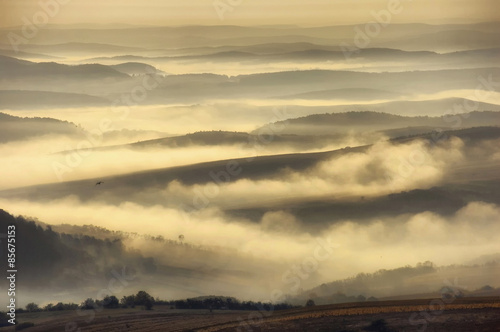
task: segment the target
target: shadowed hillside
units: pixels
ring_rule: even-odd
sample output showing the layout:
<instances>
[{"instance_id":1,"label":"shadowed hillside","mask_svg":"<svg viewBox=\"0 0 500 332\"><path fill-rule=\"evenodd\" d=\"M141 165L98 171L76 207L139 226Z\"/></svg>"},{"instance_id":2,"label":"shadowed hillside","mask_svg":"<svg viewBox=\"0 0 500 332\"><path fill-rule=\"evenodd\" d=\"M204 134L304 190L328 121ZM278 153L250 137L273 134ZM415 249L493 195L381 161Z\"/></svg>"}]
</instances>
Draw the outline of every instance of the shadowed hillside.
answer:
<instances>
[{"instance_id":1,"label":"shadowed hillside","mask_svg":"<svg viewBox=\"0 0 500 332\"><path fill-rule=\"evenodd\" d=\"M62 93L42 91L8 90L2 90L0 93L0 109L8 109L12 110L25 109L45 109L60 108L81 107L104 106L108 106L111 104L108 100L99 97L81 94L69 93Z\"/></svg>"},{"instance_id":2,"label":"shadowed hillside","mask_svg":"<svg viewBox=\"0 0 500 332\"><path fill-rule=\"evenodd\" d=\"M84 138L85 131L72 123L49 118L22 118L0 113L0 143L4 143L13 141L17 141L44 135L64 135Z\"/></svg>"},{"instance_id":3,"label":"shadowed hillside","mask_svg":"<svg viewBox=\"0 0 500 332\"><path fill-rule=\"evenodd\" d=\"M443 116L435 117L422 116L418 117L409 117L384 113L366 112L361 111L357 112L322 114L317 114L295 119L291 119L275 123L266 127L256 130L255 133L267 130L270 130L270 126L280 126L285 127L281 134L318 135L346 133L353 131L363 132L372 131L382 131L392 136L402 134L406 129L408 133L417 134L421 134L439 129L470 127L491 126L500 126L500 112L476 112L460 114L448 114ZM400 131L393 131L398 128Z\"/></svg>"}]
</instances>

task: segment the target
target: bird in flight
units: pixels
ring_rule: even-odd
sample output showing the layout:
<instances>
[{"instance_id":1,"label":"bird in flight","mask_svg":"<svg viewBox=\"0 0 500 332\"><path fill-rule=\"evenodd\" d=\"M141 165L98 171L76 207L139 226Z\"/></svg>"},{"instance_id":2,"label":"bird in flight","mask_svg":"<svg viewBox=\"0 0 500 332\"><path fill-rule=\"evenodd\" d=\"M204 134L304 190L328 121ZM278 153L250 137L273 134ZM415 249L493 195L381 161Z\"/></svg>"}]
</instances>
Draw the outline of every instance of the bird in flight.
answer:
<instances>
[{"instance_id":1,"label":"bird in flight","mask_svg":"<svg viewBox=\"0 0 500 332\"><path fill-rule=\"evenodd\" d=\"M96 186L101 185L105 182L102 181L100 181L95 184Z\"/></svg>"}]
</instances>

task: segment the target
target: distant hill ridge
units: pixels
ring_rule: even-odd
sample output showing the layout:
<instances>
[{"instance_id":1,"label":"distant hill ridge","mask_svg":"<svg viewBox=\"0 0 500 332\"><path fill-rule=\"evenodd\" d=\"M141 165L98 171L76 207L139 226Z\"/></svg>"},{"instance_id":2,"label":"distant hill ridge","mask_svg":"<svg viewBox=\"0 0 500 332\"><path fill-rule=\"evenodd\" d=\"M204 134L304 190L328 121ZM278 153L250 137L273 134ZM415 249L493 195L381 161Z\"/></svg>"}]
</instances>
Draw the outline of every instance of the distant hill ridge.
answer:
<instances>
[{"instance_id":1,"label":"distant hill ridge","mask_svg":"<svg viewBox=\"0 0 500 332\"><path fill-rule=\"evenodd\" d=\"M0 109L9 109L13 110L20 109L40 109L68 107L69 108L78 107L101 106L110 105L110 101L104 98L84 94L43 91L17 90L0 90Z\"/></svg>"},{"instance_id":2,"label":"distant hill ridge","mask_svg":"<svg viewBox=\"0 0 500 332\"><path fill-rule=\"evenodd\" d=\"M425 116L404 116L379 112L363 111L349 111L351 112L336 113L315 114L303 117L277 122L272 125L284 126L284 130L279 134L308 134L313 135L330 134L342 132L355 131L365 127L371 131L384 130L392 130L404 128L414 128L419 127L426 131L430 131L434 128L456 129L483 126L500 126L500 112L488 111L476 111L459 115L452 114L435 117ZM254 131L253 133L258 133L271 126L267 125Z\"/></svg>"},{"instance_id":3,"label":"distant hill ridge","mask_svg":"<svg viewBox=\"0 0 500 332\"><path fill-rule=\"evenodd\" d=\"M66 65L53 62L43 62L37 63L0 55L0 72L10 79L26 78L28 77L44 79L56 77L61 77L73 79L101 79L105 78L126 79L130 76L119 72L111 67L99 64Z\"/></svg>"}]
</instances>

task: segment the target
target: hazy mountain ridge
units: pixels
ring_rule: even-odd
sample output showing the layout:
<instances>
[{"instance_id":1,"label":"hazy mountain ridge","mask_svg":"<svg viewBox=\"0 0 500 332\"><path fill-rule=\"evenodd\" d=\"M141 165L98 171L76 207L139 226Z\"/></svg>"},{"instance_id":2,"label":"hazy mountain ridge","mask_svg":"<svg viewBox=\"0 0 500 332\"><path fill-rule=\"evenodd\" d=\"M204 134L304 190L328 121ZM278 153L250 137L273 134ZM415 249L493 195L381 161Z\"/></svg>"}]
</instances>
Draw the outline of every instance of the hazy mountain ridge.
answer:
<instances>
[{"instance_id":1,"label":"hazy mountain ridge","mask_svg":"<svg viewBox=\"0 0 500 332\"><path fill-rule=\"evenodd\" d=\"M70 66L51 62L47 62L37 63L26 61L4 56L0 56L0 70L4 79L12 80L21 79L54 79L63 78L73 80L88 80L105 79L109 78L119 80L126 79L130 77L109 67L98 64L90 64Z\"/></svg>"},{"instance_id":2,"label":"hazy mountain ridge","mask_svg":"<svg viewBox=\"0 0 500 332\"><path fill-rule=\"evenodd\" d=\"M113 268L121 270L122 265L132 265L136 268L143 269L141 265L149 262L139 255L131 253L126 253L120 241L100 240L86 236L74 236L56 233L49 228L44 229L33 222L22 217L15 217L0 209L0 224L5 228L9 225L15 225L18 233L22 234L24 240L28 245L18 246L16 253L18 260L25 267L25 272L20 278L26 286L33 290L50 286L52 289L65 290L75 287L87 287L103 275L108 275Z\"/></svg>"},{"instance_id":3,"label":"hazy mountain ridge","mask_svg":"<svg viewBox=\"0 0 500 332\"><path fill-rule=\"evenodd\" d=\"M20 199L41 200L51 200L61 198L71 194L75 195L83 201L92 200L103 200L113 204L119 204L122 200L120 193L125 192L135 192L142 188L162 188L169 183L175 180L187 185L212 183L214 179L210 177L211 171L215 174L225 171L229 160L220 160L222 161L209 162L190 165L156 169L117 176L110 176L101 178L49 184L37 186L0 191L0 197L16 197ZM235 177L229 178L230 182L246 179L253 180L272 178L279 175L282 170L290 170L300 172L312 167L322 161L351 154L362 153L371 147L369 145L315 153L301 153L254 157L249 160L245 158L237 158L232 161L244 167L245 171ZM430 144L434 144L437 136L444 142L453 137L458 137L470 144L484 141L488 142L500 138L500 127L483 127L437 133L430 133L409 138L405 137L394 140L393 144L407 144L420 139L424 139ZM107 185L97 188L93 185L98 181L104 181ZM155 205L156 201L147 202L141 198L141 204L150 204Z\"/></svg>"},{"instance_id":4,"label":"hazy mountain ridge","mask_svg":"<svg viewBox=\"0 0 500 332\"><path fill-rule=\"evenodd\" d=\"M224 26L191 26L169 27L132 27L116 29L110 28L68 28L62 29L47 27L45 35L37 37L37 42L43 44L58 44L71 43L77 40L85 40L89 43L109 44L126 47L132 46L146 48L159 48L166 43L172 48L210 46L214 47L234 44L241 45L258 43L264 41L268 43L281 42L301 42L320 41L326 44L340 44L340 42L351 42L357 33L353 30L356 25L333 26L305 28L301 27L247 27L231 25ZM461 31L465 30L475 38L465 38L466 42L473 41L475 46L479 45L486 46L494 44L499 40L494 31L498 32L497 22L486 24L458 24L440 25L418 24L392 24L385 28L383 38L372 41L374 45L383 45L387 40L391 40L390 45L406 46L415 49L431 50L435 48L442 48L443 43L437 43L430 39L418 35L425 35L440 34L446 36L449 41L451 36L459 36ZM10 32L18 33L15 28L5 28L1 30L6 34ZM458 47L463 48L463 43L458 40L451 38L453 42L458 43ZM179 39L178 35L191 37ZM447 42L446 44L453 46L452 42ZM414 40L407 38L413 36Z\"/></svg>"},{"instance_id":5,"label":"hazy mountain ridge","mask_svg":"<svg viewBox=\"0 0 500 332\"><path fill-rule=\"evenodd\" d=\"M185 103L198 103L209 100L225 99L228 95L235 99L242 98L273 98L279 95L286 89L290 95L316 91L352 88L361 89L372 89L377 86L384 90L411 96L417 91L421 93L433 93L456 89L474 89L478 87L478 77L487 77L500 75L500 68L477 68L471 69L437 70L387 73L370 73L350 71L316 70L302 70L234 76L211 74L187 74L158 77L159 87L148 92L147 98L138 99L140 104ZM139 85L143 84L141 77L133 78L126 74L121 73L109 66L93 64L70 66L53 63L36 63L0 56L0 69L4 69L3 90L23 89L78 93L112 97L120 93L128 93ZM96 84L106 84L106 90ZM383 86L378 82L384 82Z\"/></svg>"},{"instance_id":6,"label":"hazy mountain ridge","mask_svg":"<svg viewBox=\"0 0 500 332\"><path fill-rule=\"evenodd\" d=\"M196 147L210 147L239 146L244 149L252 150L256 145L260 144L261 137L244 132L212 131L197 132L179 136L173 136L140 141L128 144L107 146L93 149L95 151L110 151L118 149L130 149L134 150L155 149L159 148L164 149L178 149ZM297 150L304 149L321 149L327 147L332 144L341 144L345 139L344 134L318 135L306 135L285 134L273 137L272 141L266 144L267 148L289 147ZM73 152L72 150L59 152L65 154ZM381 137L374 135L373 140Z\"/></svg>"},{"instance_id":7,"label":"hazy mountain ridge","mask_svg":"<svg viewBox=\"0 0 500 332\"><path fill-rule=\"evenodd\" d=\"M103 106L107 106L111 104L108 100L100 97L82 94L44 91L14 90L0 90L0 109L20 110L29 109L36 109L80 107Z\"/></svg>"},{"instance_id":8,"label":"hazy mountain ridge","mask_svg":"<svg viewBox=\"0 0 500 332\"><path fill-rule=\"evenodd\" d=\"M346 100L350 99L359 100L365 100L396 99L401 98L399 94L390 92L385 90L374 89L368 88L351 88L347 89L336 89L316 91L306 92L297 94L280 96L274 97L277 99L291 99L289 100L299 99L316 100L314 99L324 100L333 99Z\"/></svg>"},{"instance_id":9,"label":"hazy mountain ridge","mask_svg":"<svg viewBox=\"0 0 500 332\"><path fill-rule=\"evenodd\" d=\"M314 114L351 112L364 112L368 111L386 113L407 116L444 116L454 114L466 113L465 105L473 104L477 107L477 111L492 111L496 112L500 111L500 105L484 102L477 102L464 98L444 98L433 100L420 100L416 101L408 100L401 100L370 104L352 104L328 106L304 107L293 105L287 106L288 110L314 109ZM463 120L466 124L466 119Z\"/></svg>"},{"instance_id":10,"label":"hazy mountain ridge","mask_svg":"<svg viewBox=\"0 0 500 332\"><path fill-rule=\"evenodd\" d=\"M24 275L19 279L34 296L46 295L47 287L70 298L81 297L96 284L107 283L109 279L121 277L129 289L141 288L145 281L161 285L167 281L175 288L175 292L187 292L193 296L199 295L201 289L211 289L219 280L227 279L226 287L233 290L248 278L252 278L253 274L242 271L239 265L248 264L255 266L264 263L244 254L213 247L195 246L177 241L167 240L160 236L154 236L111 232L99 227L100 236L94 237L93 226L69 227L70 233L63 232L69 228L63 225L51 227L27 217L16 217L0 209L0 225L5 228L9 225L15 225L17 233L23 235L26 245L19 246L16 255L18 264L26 265ZM148 248L143 250L136 248L137 244L149 244ZM268 274L266 266L261 273ZM158 254L168 252L168 256ZM6 240L2 245L6 249Z\"/></svg>"},{"instance_id":11,"label":"hazy mountain ridge","mask_svg":"<svg viewBox=\"0 0 500 332\"><path fill-rule=\"evenodd\" d=\"M388 48L368 48L362 49L346 57L346 53L338 50L330 50L335 47L316 45L311 45L311 48L294 51L284 51L280 50L276 53L261 54L252 52L252 47L235 48L214 53L192 56L163 57L149 58L151 60L169 61L182 60L193 60L246 61L298 61L320 60L325 61L345 61L358 59L369 62L372 61L407 61L411 60L421 62L432 61L444 64L448 61L462 61L460 65L464 65L463 61L469 59L473 56L475 61L497 60L493 63L498 63L499 48L485 49L480 49L461 51L456 51L448 53L441 53L426 51L406 51ZM253 47L257 50L263 46L257 45ZM296 43L291 43L291 49L295 48ZM305 43L298 43L300 45Z\"/></svg>"},{"instance_id":12,"label":"hazy mountain ridge","mask_svg":"<svg viewBox=\"0 0 500 332\"><path fill-rule=\"evenodd\" d=\"M273 98L286 90L290 94L294 94L320 90L340 89L351 87L371 89L376 86L399 93L403 96L411 96L417 91L424 93L435 93L448 90L459 89L474 89L478 87L478 77L486 77L500 75L500 68L483 68L477 69L443 70L394 73L370 73L347 71L314 70L292 71L246 75L241 75L231 78L218 75L219 84L209 84L208 75L194 75L168 76L163 80L160 88L152 91L150 95L152 99L170 102L181 100L185 102L196 103L204 100L223 99L229 95L233 98ZM184 84L179 85L181 78ZM379 82L385 82L382 86Z\"/></svg>"},{"instance_id":13,"label":"hazy mountain ridge","mask_svg":"<svg viewBox=\"0 0 500 332\"><path fill-rule=\"evenodd\" d=\"M417 37L399 41L398 48L406 50L423 50L421 49L434 50L444 52L448 52L452 50L465 50L482 48L486 48L491 45L498 45L498 40L500 40L500 33L487 32L472 31L465 29L461 30L441 31L421 35ZM386 44L392 44L392 40L391 43Z\"/></svg>"},{"instance_id":14,"label":"hazy mountain ridge","mask_svg":"<svg viewBox=\"0 0 500 332\"><path fill-rule=\"evenodd\" d=\"M127 62L129 63L124 63L116 65L111 65L110 67L122 73L129 75L133 75L156 74L161 73L163 72L159 70L153 66L142 63L136 62Z\"/></svg>"},{"instance_id":15,"label":"hazy mountain ridge","mask_svg":"<svg viewBox=\"0 0 500 332\"><path fill-rule=\"evenodd\" d=\"M464 113L459 116L452 114L436 117L421 116L417 117L413 117L382 113L363 111L355 112L320 114L312 115L296 119L290 119L265 126L256 130L255 133L264 131L272 126L276 126L285 127L281 134L323 135L337 133L347 133L353 131L384 131L389 134L391 130L403 128L413 129L413 134L418 133L418 127L422 127L421 131L426 132L432 131L431 128L440 129L454 129L470 127L491 126L500 126L500 112L491 112L487 111L479 112ZM401 133L401 130L394 133Z\"/></svg>"},{"instance_id":16,"label":"hazy mountain ridge","mask_svg":"<svg viewBox=\"0 0 500 332\"><path fill-rule=\"evenodd\" d=\"M250 148L260 144L262 133L272 132L272 128L281 127L285 129L276 134L266 143L266 147L288 146L303 149L322 149L331 144L342 144L346 139L348 135L352 135L356 132L363 133L367 141L376 141L385 136L396 139L402 137L423 135L440 130L457 130L455 115L449 115L438 117L421 116L415 117L396 115L386 113L363 111L353 112L317 114L299 118L293 118L267 125L250 132L209 131L197 132L179 136L173 136L148 140L122 145L116 145L97 148L92 150L109 151L125 148L137 150L158 148L175 149L198 146L230 146L235 145ZM484 126L500 126L500 112L481 111L461 114L461 118L468 119L458 127L463 128L470 128ZM71 150L59 153L71 153Z\"/></svg>"},{"instance_id":17,"label":"hazy mountain ridge","mask_svg":"<svg viewBox=\"0 0 500 332\"><path fill-rule=\"evenodd\" d=\"M444 216L449 216L473 202L483 202L500 205L498 185L500 184L500 179L486 181L472 181L466 184L456 184L444 185L427 189L418 189L375 198L361 197L332 198L321 200L308 200L278 203L267 206L257 206L241 209L225 210L230 216L246 218L255 222L260 222L265 214L271 211L286 211L297 218L309 232L318 233L333 224L347 220L355 221L357 223L369 223L375 218L395 218L399 216L429 212Z\"/></svg>"},{"instance_id":18,"label":"hazy mountain ridge","mask_svg":"<svg viewBox=\"0 0 500 332\"><path fill-rule=\"evenodd\" d=\"M55 60L60 59L60 57L34 53L19 51L17 52L13 50L9 49L0 49L0 55L9 57L13 57L21 59L29 60L34 59Z\"/></svg>"},{"instance_id":19,"label":"hazy mountain ridge","mask_svg":"<svg viewBox=\"0 0 500 332\"><path fill-rule=\"evenodd\" d=\"M83 138L85 133L83 129L79 128L74 124L69 122L48 118L22 118L0 113L0 143L4 143L32 138L44 135L64 135Z\"/></svg>"},{"instance_id":20,"label":"hazy mountain ridge","mask_svg":"<svg viewBox=\"0 0 500 332\"><path fill-rule=\"evenodd\" d=\"M404 294L398 298L430 298L434 297L448 299L479 296L494 296L499 292L487 284L493 280L487 278L474 280L474 287L457 284L453 284L449 278L447 283L443 285L442 278L460 274L465 270L478 270L487 273L500 273L500 263L498 259L481 266L456 265L439 267L430 262L420 263L415 266L407 266L394 269L384 269L371 273L361 273L351 278L325 283L312 289L308 290L293 298L292 303L303 303L309 299L313 299L316 304L326 304L350 302L378 301L377 296L382 300L387 300L395 294Z\"/></svg>"}]
</instances>

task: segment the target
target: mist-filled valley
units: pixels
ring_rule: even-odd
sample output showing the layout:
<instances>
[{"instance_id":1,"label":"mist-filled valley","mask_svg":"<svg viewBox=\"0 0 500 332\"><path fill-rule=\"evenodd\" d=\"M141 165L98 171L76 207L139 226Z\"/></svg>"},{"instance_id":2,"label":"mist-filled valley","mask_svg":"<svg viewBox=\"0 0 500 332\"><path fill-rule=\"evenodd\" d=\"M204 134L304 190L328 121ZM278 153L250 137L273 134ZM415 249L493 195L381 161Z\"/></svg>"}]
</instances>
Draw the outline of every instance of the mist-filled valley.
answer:
<instances>
[{"instance_id":1,"label":"mist-filled valley","mask_svg":"<svg viewBox=\"0 0 500 332\"><path fill-rule=\"evenodd\" d=\"M18 27L0 27L0 115L0 237L16 224L19 304L73 302L95 297L114 275L125 274L128 279L118 298L144 289L162 299L172 300L217 295L246 300L304 305L311 298L318 304L362 302L368 299L423 298L452 289L466 296L498 295L500 271L500 43L500 22L465 24L391 23L375 36L360 35L358 25L307 27L288 25L93 26L86 24L49 24L28 42L10 43ZM8 263L2 256L2 269Z\"/></svg>"}]
</instances>

